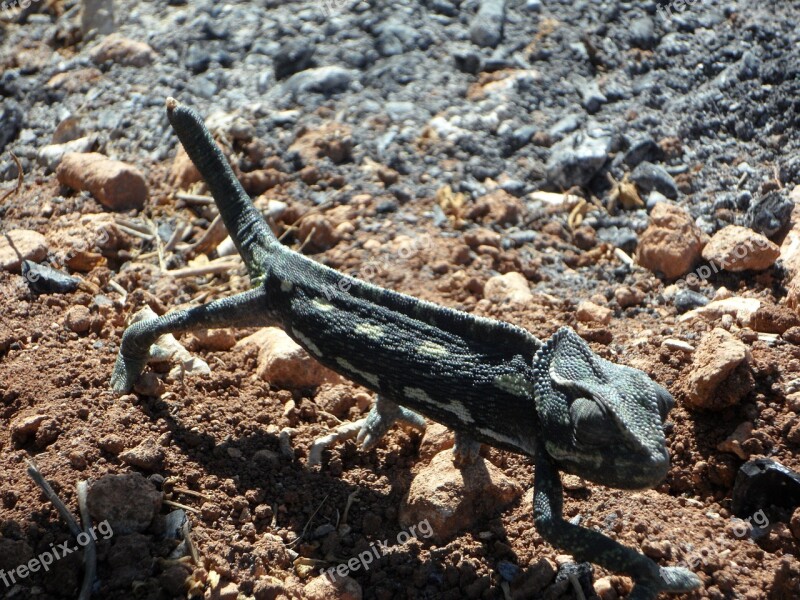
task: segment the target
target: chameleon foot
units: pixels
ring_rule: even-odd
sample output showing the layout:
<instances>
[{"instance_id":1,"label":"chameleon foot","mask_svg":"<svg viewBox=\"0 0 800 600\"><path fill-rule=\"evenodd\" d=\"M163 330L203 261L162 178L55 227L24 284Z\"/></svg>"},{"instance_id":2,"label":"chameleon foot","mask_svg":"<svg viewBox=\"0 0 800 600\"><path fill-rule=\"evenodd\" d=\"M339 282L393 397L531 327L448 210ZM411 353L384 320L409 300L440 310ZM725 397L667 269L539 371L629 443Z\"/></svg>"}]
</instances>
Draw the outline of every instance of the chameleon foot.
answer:
<instances>
[{"instance_id":1,"label":"chameleon foot","mask_svg":"<svg viewBox=\"0 0 800 600\"><path fill-rule=\"evenodd\" d=\"M699 577L694 573L682 567L661 567L660 572L663 587L660 590L667 593L683 593L691 591L700 587L702 583Z\"/></svg>"},{"instance_id":2,"label":"chameleon foot","mask_svg":"<svg viewBox=\"0 0 800 600\"><path fill-rule=\"evenodd\" d=\"M369 450L375 447L381 438L396 421L404 422L420 430L424 430L425 426L424 418L414 412L378 396L367 417L354 422L346 422L339 426L331 433L315 440L310 451L308 459L308 466L316 466L322 464L322 453L331 446L336 443L356 438L363 450Z\"/></svg>"},{"instance_id":3,"label":"chameleon foot","mask_svg":"<svg viewBox=\"0 0 800 600\"><path fill-rule=\"evenodd\" d=\"M117 357L113 372L111 379L111 386L113 391L118 394L124 394L131 391L136 381L144 369L147 362L147 358L142 359L134 358L125 358L120 353Z\"/></svg>"},{"instance_id":4,"label":"chameleon foot","mask_svg":"<svg viewBox=\"0 0 800 600\"><path fill-rule=\"evenodd\" d=\"M693 572L681 567L659 567L659 577L651 580L639 580L635 585L630 595L628 596L628 600L655 600L660 593L683 593L692 591L700 587L702 583L700 579Z\"/></svg>"},{"instance_id":5,"label":"chameleon foot","mask_svg":"<svg viewBox=\"0 0 800 600\"><path fill-rule=\"evenodd\" d=\"M357 442L361 444L361 449L367 451L375 447L384 434L398 421L406 423L416 429L424 432L425 426L425 421L423 417L416 413L378 395L375 402L357 436Z\"/></svg>"}]
</instances>

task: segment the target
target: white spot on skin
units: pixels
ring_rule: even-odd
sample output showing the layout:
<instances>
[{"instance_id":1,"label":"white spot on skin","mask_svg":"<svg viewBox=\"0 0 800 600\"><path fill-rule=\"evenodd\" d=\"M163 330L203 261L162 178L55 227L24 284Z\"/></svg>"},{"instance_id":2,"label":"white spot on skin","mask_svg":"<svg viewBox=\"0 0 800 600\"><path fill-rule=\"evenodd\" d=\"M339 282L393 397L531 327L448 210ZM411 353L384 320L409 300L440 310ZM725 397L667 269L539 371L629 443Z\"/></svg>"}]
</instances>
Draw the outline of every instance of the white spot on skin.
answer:
<instances>
[{"instance_id":1,"label":"white spot on skin","mask_svg":"<svg viewBox=\"0 0 800 600\"><path fill-rule=\"evenodd\" d=\"M532 398L534 395L534 389L532 384L525 378L514 374L505 374L495 378L493 382L494 386L508 393L521 398Z\"/></svg>"},{"instance_id":2,"label":"white spot on skin","mask_svg":"<svg viewBox=\"0 0 800 600\"><path fill-rule=\"evenodd\" d=\"M334 306L326 300L319 298L314 298L311 303L318 311L326 312L334 309Z\"/></svg>"},{"instance_id":3,"label":"white spot on skin","mask_svg":"<svg viewBox=\"0 0 800 600\"><path fill-rule=\"evenodd\" d=\"M339 366L350 373L357 375L370 384L374 388L379 388L380 381L378 376L361 370L357 368L345 359L339 357L335 360Z\"/></svg>"},{"instance_id":4,"label":"white spot on skin","mask_svg":"<svg viewBox=\"0 0 800 600\"><path fill-rule=\"evenodd\" d=\"M427 405L452 414L463 424L471 424L476 422L464 404L460 401L451 399L446 403L437 402L424 390L420 388L406 386L402 391L407 398L412 399Z\"/></svg>"},{"instance_id":5,"label":"white spot on skin","mask_svg":"<svg viewBox=\"0 0 800 600\"><path fill-rule=\"evenodd\" d=\"M473 424L475 421L471 414L464 404L458 400L450 399L448 405L442 405L442 408L458 416L461 421L466 424Z\"/></svg>"},{"instance_id":6,"label":"white spot on skin","mask_svg":"<svg viewBox=\"0 0 800 600\"><path fill-rule=\"evenodd\" d=\"M439 357L447 355L448 353L447 349L443 346L439 344L432 342L428 341L424 341L418 346L417 350L420 354L424 354L428 356L435 357Z\"/></svg>"},{"instance_id":7,"label":"white spot on skin","mask_svg":"<svg viewBox=\"0 0 800 600\"><path fill-rule=\"evenodd\" d=\"M383 335L383 328L379 326L367 323L361 323L356 326L355 331L358 334L364 335L374 340L379 340Z\"/></svg>"},{"instance_id":8,"label":"white spot on skin","mask_svg":"<svg viewBox=\"0 0 800 600\"><path fill-rule=\"evenodd\" d=\"M498 443L509 445L516 448L520 448L528 450L529 454L533 457L533 444L530 444L530 448L528 448L529 444L521 443L520 440L514 439L501 433L485 428L479 428L478 431L485 437Z\"/></svg>"},{"instance_id":9,"label":"white spot on skin","mask_svg":"<svg viewBox=\"0 0 800 600\"><path fill-rule=\"evenodd\" d=\"M404 395L409 398L431 405L436 405L432 398L428 395L426 391L420 388L406 386L403 390Z\"/></svg>"},{"instance_id":10,"label":"white spot on skin","mask_svg":"<svg viewBox=\"0 0 800 600\"><path fill-rule=\"evenodd\" d=\"M295 328L292 328L292 332L295 337L302 342L302 343L308 350L312 354L317 357L321 357L324 356L318 346L310 339L302 333Z\"/></svg>"},{"instance_id":11,"label":"white spot on skin","mask_svg":"<svg viewBox=\"0 0 800 600\"><path fill-rule=\"evenodd\" d=\"M286 293L291 292L293 288L293 284L292 282L287 280L283 280L282 282L281 280L280 288L282 292Z\"/></svg>"}]
</instances>

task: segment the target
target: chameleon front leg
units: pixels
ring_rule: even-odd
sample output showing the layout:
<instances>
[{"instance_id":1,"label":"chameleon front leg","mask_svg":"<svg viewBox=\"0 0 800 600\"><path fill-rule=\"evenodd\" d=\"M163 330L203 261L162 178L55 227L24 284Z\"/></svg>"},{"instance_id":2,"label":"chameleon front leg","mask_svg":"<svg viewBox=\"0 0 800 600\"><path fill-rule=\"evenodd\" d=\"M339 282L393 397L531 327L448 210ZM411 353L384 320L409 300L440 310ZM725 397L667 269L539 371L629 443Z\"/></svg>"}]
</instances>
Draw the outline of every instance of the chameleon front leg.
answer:
<instances>
[{"instance_id":1,"label":"chameleon front leg","mask_svg":"<svg viewBox=\"0 0 800 600\"><path fill-rule=\"evenodd\" d=\"M661 567L651 559L617 542L598 532L574 525L563 519L563 493L559 473L546 451L540 445L536 454L534 485L534 521L540 534L555 547L566 550L578 560L595 563L611 571L626 573L634 579L634 588L627 600L654 600L660 592L681 593L697 589L701 584L700 579L689 570L679 567Z\"/></svg>"},{"instance_id":2,"label":"chameleon front leg","mask_svg":"<svg viewBox=\"0 0 800 600\"><path fill-rule=\"evenodd\" d=\"M257 288L244 293L214 301L207 304L170 313L155 319L140 321L128 327L124 333L111 380L111 386L114 391L121 394L131 390L136 380L146 365L151 347L160 336L170 333L184 332L206 328L264 326L272 324L273 320L268 313L266 307L266 293L264 288Z\"/></svg>"}]
</instances>

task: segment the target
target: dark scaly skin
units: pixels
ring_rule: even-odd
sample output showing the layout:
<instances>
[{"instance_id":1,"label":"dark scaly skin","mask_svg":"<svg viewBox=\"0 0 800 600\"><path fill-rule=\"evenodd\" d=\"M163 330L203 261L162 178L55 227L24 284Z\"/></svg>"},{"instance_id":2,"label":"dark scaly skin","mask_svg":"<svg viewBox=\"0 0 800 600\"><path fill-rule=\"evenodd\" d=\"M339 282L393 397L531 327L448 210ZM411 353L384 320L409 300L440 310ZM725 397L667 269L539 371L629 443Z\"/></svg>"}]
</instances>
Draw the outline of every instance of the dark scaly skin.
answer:
<instances>
[{"instance_id":1,"label":"dark scaly skin","mask_svg":"<svg viewBox=\"0 0 800 600\"><path fill-rule=\"evenodd\" d=\"M663 566L601 534L564 521L559 470L623 490L651 487L663 480L669 465L662 425L673 402L668 392L640 371L601 360L570 328L562 328L544 344L525 330L503 322L478 317L378 287L334 271L281 245L251 202L196 112L168 99L167 114L186 151L206 181L255 286L251 291L201 306L133 324L125 332L110 384L117 393L128 392L145 366L152 346L161 335L213 327L279 326L321 363L379 394L358 438L371 448L397 419L424 426L420 413L455 430L461 455L474 458L478 441L529 456L535 460L534 521L545 539L576 557L631 576L636 583L630 599L651 600L661 592L683 592L697 588L701 582L690 570Z\"/></svg>"}]
</instances>

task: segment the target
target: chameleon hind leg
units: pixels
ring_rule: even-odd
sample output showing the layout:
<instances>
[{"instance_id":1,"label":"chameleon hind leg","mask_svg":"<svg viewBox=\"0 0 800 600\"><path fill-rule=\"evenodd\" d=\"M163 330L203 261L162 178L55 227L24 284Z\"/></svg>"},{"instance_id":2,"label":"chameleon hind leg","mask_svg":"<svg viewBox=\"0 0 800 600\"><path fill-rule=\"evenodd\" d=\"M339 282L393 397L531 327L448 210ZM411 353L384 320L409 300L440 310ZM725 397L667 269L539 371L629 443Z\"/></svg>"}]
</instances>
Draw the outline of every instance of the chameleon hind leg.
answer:
<instances>
[{"instance_id":1,"label":"chameleon hind leg","mask_svg":"<svg viewBox=\"0 0 800 600\"><path fill-rule=\"evenodd\" d=\"M176 311L154 319L143 320L133 324L125 330L111 379L111 386L114 391L120 394L130 391L147 363L153 346L160 336L170 333L186 332L206 328L262 326L273 324L273 320L266 310L266 292L262 287L244 293L214 301L207 304L184 310Z\"/></svg>"},{"instance_id":2,"label":"chameleon hind leg","mask_svg":"<svg viewBox=\"0 0 800 600\"><path fill-rule=\"evenodd\" d=\"M383 436L397 423L404 423L420 431L424 431L426 426L424 417L378 394L368 416L355 422L344 423L331 434L317 439L313 445L308 458L308 465L319 465L322 461L322 452L334 443L354 439L359 443L362 450L368 451L376 447ZM477 459L481 445L462 432L455 431L454 459L457 465L471 464Z\"/></svg>"},{"instance_id":3,"label":"chameleon hind leg","mask_svg":"<svg viewBox=\"0 0 800 600\"><path fill-rule=\"evenodd\" d=\"M418 430L424 431L426 425L423 416L377 394L375 402L366 417L354 422L346 422L339 426L331 433L315 440L308 457L309 466L321 465L322 461L322 452L335 443L354 439L360 444L362 450L369 450L375 447L386 432L397 422L405 423Z\"/></svg>"}]
</instances>

